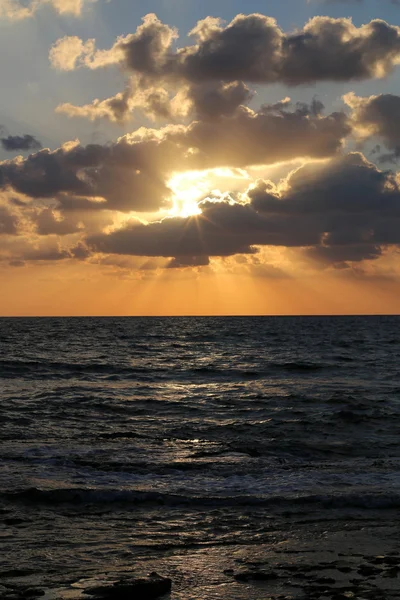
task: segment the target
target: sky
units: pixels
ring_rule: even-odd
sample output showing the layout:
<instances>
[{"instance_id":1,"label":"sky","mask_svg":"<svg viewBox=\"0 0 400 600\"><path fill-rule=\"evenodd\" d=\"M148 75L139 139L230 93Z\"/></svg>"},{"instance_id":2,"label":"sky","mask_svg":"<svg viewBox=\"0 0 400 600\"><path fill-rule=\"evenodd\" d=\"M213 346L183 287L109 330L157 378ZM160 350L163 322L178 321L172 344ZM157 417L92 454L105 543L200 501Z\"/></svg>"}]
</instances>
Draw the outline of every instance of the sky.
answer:
<instances>
[{"instance_id":1,"label":"sky","mask_svg":"<svg viewBox=\"0 0 400 600\"><path fill-rule=\"evenodd\" d=\"M396 0L89 0L0 0L0 75L2 83L0 119L0 316L157 315L400 314L400 3Z\"/></svg>"}]
</instances>

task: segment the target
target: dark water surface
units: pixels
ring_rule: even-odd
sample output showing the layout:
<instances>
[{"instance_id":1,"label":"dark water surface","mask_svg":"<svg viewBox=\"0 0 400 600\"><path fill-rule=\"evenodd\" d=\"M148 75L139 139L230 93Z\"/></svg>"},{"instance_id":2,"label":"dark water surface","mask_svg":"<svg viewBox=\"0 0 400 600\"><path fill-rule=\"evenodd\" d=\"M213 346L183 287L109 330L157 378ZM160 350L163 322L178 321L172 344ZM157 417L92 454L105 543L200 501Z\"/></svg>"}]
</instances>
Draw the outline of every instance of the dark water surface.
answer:
<instances>
[{"instance_id":1,"label":"dark water surface","mask_svg":"<svg viewBox=\"0 0 400 600\"><path fill-rule=\"evenodd\" d=\"M26 569L44 575L102 571L169 555L186 549L225 548L278 543L305 521L309 530L328 520L334 530L356 519L384 520L400 507L400 317L347 317L211 318L130 318L0 319L0 541L3 569Z\"/></svg>"}]
</instances>

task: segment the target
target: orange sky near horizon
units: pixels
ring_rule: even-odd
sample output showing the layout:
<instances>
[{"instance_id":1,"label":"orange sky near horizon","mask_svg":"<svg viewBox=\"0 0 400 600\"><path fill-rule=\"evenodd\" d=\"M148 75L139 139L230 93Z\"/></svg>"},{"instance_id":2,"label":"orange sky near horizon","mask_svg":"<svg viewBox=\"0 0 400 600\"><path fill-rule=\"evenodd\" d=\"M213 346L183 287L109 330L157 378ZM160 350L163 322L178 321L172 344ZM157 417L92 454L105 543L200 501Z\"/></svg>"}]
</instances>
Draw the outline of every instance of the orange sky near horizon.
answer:
<instances>
[{"instance_id":1,"label":"orange sky near horizon","mask_svg":"<svg viewBox=\"0 0 400 600\"><path fill-rule=\"evenodd\" d=\"M400 282L387 279L356 280L336 274L322 274L318 277L270 279L237 274L205 273L186 272L184 277L171 276L170 270L164 270L151 278L137 279L105 276L100 269L78 274L74 266L68 276L60 276L56 266L48 269L46 275L38 268L27 268L23 278L19 276L7 279L0 295L0 314L5 317L18 316L132 316L227 315L327 315L364 314L399 314Z\"/></svg>"}]
</instances>

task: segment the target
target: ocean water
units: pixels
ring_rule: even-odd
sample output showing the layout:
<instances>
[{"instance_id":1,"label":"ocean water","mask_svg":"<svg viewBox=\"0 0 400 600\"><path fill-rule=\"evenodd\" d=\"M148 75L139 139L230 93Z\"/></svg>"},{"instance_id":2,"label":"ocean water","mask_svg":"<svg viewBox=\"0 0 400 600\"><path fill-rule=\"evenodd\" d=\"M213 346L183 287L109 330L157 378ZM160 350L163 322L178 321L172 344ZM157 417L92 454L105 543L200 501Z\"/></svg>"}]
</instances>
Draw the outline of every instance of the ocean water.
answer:
<instances>
[{"instance_id":1,"label":"ocean water","mask_svg":"<svg viewBox=\"0 0 400 600\"><path fill-rule=\"evenodd\" d=\"M384 522L400 507L400 317L88 318L30 318L0 319L0 546L3 570L24 569L54 586L58 580L116 570L162 560L191 551L224 549L278 544L307 530L308 535L328 527L335 531L353 522Z\"/></svg>"}]
</instances>

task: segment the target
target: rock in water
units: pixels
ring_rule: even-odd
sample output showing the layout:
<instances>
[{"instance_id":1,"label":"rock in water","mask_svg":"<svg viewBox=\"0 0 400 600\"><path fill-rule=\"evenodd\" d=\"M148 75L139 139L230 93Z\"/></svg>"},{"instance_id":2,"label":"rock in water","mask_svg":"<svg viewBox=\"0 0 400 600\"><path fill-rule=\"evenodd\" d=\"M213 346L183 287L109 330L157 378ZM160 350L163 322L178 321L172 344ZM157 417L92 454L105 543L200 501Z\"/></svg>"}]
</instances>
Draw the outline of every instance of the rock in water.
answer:
<instances>
[{"instance_id":1,"label":"rock in water","mask_svg":"<svg viewBox=\"0 0 400 600\"><path fill-rule=\"evenodd\" d=\"M84 593L92 596L96 598L100 598L108 600L154 600L170 592L172 584L171 579L161 576L156 573L151 573L147 578L136 578L128 580L123 580L116 582L111 585L93 587L85 590Z\"/></svg>"}]
</instances>

